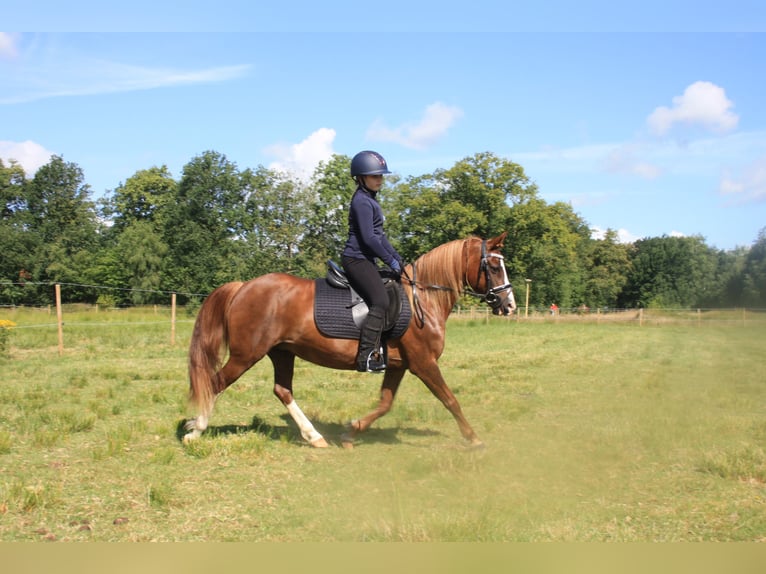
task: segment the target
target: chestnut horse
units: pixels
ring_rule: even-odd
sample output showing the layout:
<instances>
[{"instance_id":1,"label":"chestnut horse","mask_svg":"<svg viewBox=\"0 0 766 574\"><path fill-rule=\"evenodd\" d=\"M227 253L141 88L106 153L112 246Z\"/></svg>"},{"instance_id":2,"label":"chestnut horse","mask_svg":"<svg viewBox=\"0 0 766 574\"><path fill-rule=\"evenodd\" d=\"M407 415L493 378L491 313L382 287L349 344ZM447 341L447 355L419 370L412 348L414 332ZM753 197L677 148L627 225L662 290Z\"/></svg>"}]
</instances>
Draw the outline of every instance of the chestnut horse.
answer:
<instances>
[{"instance_id":1,"label":"chestnut horse","mask_svg":"<svg viewBox=\"0 0 766 574\"><path fill-rule=\"evenodd\" d=\"M328 368L354 370L358 341L349 339L329 338L318 331L314 318L315 281L282 273L272 273L244 282L233 282L222 285L211 293L200 308L191 340L189 354L190 398L199 414L186 422L184 442L195 439L206 429L217 397L266 354L272 360L274 371L274 394L284 405L298 426L304 440L314 447L328 447L327 443L298 406L292 394L295 356ZM362 418L350 422L342 439L343 446L351 447L356 436L389 411L406 370L417 376L453 415L464 438L475 447L483 444L466 419L456 398L445 382L437 362L444 348L446 321L459 296L464 293L474 295L489 303L495 314L510 314L516 306L500 250L506 237L506 232L487 241L474 237L450 242L435 248L405 267L402 283L413 311L409 326L402 336L388 341L388 365L384 374L377 408ZM228 360L222 362L228 347Z\"/></svg>"}]
</instances>

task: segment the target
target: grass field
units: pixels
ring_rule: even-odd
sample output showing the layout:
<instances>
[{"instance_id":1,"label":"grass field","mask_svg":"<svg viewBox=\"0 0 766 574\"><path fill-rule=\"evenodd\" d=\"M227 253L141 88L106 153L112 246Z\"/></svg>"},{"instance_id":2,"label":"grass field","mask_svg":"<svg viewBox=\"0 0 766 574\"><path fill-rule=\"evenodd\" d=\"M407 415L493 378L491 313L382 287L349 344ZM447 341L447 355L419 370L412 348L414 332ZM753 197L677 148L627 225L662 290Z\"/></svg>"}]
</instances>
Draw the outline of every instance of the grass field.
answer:
<instances>
[{"instance_id":1,"label":"grass field","mask_svg":"<svg viewBox=\"0 0 766 574\"><path fill-rule=\"evenodd\" d=\"M182 313L173 347L168 315L147 310L66 314L64 355L58 355L56 329L47 315L36 310L2 310L0 317L17 323L10 336L8 356L0 359L0 541L590 541L766 541L766 325L756 323L636 325L619 323L450 320L441 368L487 448L467 450L450 415L415 377L406 376L392 412L377 423L351 451L339 447L344 423L369 411L377 400L379 376L326 370L299 362L294 392L302 408L333 447L317 451L303 444L295 425L271 393L271 369L267 360L250 371L218 400L209 432L189 447L179 441L180 424L192 413L186 405L186 349L193 323Z\"/></svg>"}]
</instances>

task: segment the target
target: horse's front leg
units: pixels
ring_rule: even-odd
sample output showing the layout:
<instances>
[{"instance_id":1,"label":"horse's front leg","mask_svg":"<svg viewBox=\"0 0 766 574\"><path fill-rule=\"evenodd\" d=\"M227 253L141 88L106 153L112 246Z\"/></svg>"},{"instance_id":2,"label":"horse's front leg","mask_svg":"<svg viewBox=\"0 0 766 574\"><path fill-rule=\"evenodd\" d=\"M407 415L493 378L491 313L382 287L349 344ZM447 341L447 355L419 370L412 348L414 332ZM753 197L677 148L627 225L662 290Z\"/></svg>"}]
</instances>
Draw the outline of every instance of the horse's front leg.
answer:
<instances>
[{"instance_id":1,"label":"horse's front leg","mask_svg":"<svg viewBox=\"0 0 766 574\"><path fill-rule=\"evenodd\" d=\"M436 360L432 360L418 364L410 364L410 370L424 382L428 388L442 403L450 412L456 421L463 437L474 447L482 447L483 443L478 437L465 417L458 401L446 383Z\"/></svg>"},{"instance_id":2,"label":"horse's front leg","mask_svg":"<svg viewBox=\"0 0 766 574\"><path fill-rule=\"evenodd\" d=\"M329 446L325 439L316 429L300 408L294 398L292 392L292 383L295 357L292 353L285 351L272 350L269 355L274 367L274 394L284 405L300 430L302 438L312 446L318 448L325 448Z\"/></svg>"},{"instance_id":3,"label":"horse's front leg","mask_svg":"<svg viewBox=\"0 0 766 574\"><path fill-rule=\"evenodd\" d=\"M380 391L380 399L377 408L365 416L360 419L353 420L347 424L347 431L341 436L343 448L353 448L355 440L358 434L365 431L377 420L389 412L391 408L398 389L405 372L403 368L398 369L390 368L385 371L383 382Z\"/></svg>"}]
</instances>

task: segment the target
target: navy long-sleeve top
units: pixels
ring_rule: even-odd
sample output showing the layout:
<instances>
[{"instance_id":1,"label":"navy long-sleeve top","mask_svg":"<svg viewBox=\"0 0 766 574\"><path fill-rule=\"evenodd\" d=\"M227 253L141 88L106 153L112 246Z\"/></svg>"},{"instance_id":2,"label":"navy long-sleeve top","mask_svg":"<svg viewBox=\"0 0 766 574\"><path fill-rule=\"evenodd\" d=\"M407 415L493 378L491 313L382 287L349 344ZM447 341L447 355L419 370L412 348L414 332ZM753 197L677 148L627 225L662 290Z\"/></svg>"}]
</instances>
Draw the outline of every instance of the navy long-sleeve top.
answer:
<instances>
[{"instance_id":1,"label":"navy long-sleeve top","mask_svg":"<svg viewBox=\"0 0 766 574\"><path fill-rule=\"evenodd\" d=\"M374 263L377 257L389 266L396 260L401 261L401 257L389 242L383 228L384 218L382 209L376 199L374 194L360 186L356 190L351 200L349 210L349 235L342 255L358 259L365 258Z\"/></svg>"}]
</instances>

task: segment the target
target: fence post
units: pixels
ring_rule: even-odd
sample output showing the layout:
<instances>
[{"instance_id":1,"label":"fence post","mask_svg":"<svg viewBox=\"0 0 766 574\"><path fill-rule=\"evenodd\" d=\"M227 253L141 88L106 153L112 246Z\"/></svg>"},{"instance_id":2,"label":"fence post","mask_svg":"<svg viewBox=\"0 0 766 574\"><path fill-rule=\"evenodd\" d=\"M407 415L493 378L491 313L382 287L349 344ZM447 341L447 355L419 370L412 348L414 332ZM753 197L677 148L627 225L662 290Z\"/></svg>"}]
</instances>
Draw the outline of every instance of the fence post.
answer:
<instances>
[{"instance_id":1,"label":"fence post","mask_svg":"<svg viewBox=\"0 0 766 574\"><path fill-rule=\"evenodd\" d=\"M172 293L171 298L171 346L175 346L176 326L176 293Z\"/></svg>"},{"instance_id":2,"label":"fence post","mask_svg":"<svg viewBox=\"0 0 766 574\"><path fill-rule=\"evenodd\" d=\"M60 356L63 355L63 325L62 316L61 293L61 287L58 282L55 286L55 290L56 310L57 314L58 336L58 351Z\"/></svg>"},{"instance_id":3,"label":"fence post","mask_svg":"<svg viewBox=\"0 0 766 574\"><path fill-rule=\"evenodd\" d=\"M643 308L640 308L639 311L639 326L641 327L643 323Z\"/></svg>"}]
</instances>

